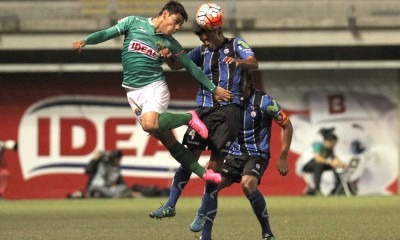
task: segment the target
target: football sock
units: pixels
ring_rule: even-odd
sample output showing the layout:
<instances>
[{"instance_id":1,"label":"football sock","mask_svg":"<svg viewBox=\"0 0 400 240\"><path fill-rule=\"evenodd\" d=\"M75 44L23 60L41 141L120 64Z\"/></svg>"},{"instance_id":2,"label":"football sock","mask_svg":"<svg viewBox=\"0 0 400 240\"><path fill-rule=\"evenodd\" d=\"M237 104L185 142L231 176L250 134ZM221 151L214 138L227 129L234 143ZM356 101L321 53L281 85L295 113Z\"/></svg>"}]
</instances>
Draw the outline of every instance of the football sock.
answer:
<instances>
[{"instance_id":1,"label":"football sock","mask_svg":"<svg viewBox=\"0 0 400 240\"><path fill-rule=\"evenodd\" d=\"M257 218L261 226L262 230L262 236L265 237L269 236L273 236L270 226L269 222L269 218L265 200L261 193L257 190L251 194L246 196L248 199Z\"/></svg>"},{"instance_id":2,"label":"football sock","mask_svg":"<svg viewBox=\"0 0 400 240\"><path fill-rule=\"evenodd\" d=\"M165 113L160 114L158 119L159 123L158 130L161 131L165 131L179 127L183 125L187 125L189 121L190 121L192 117L191 114L178 114L167 112L163 112Z\"/></svg>"},{"instance_id":3,"label":"football sock","mask_svg":"<svg viewBox=\"0 0 400 240\"><path fill-rule=\"evenodd\" d=\"M180 166L176 172L174 176L172 185L170 189L170 192L168 200L166 204L164 205L174 208L182 192L189 180L192 173L192 172L189 171Z\"/></svg>"},{"instance_id":4,"label":"football sock","mask_svg":"<svg viewBox=\"0 0 400 240\"><path fill-rule=\"evenodd\" d=\"M214 221L215 218L217 213L218 202L218 198L217 191L218 185L210 182L207 182L205 186L205 192L203 196L202 203L202 205L199 210L198 214L204 213L206 217L206 219L202 232L202 239L211 239L211 234Z\"/></svg>"},{"instance_id":5,"label":"football sock","mask_svg":"<svg viewBox=\"0 0 400 240\"><path fill-rule=\"evenodd\" d=\"M168 149L171 154L184 168L189 170L196 174L198 176L202 178L205 172L205 168L200 165L197 161L197 160L193 155L189 149L188 149L178 142L174 144L169 148Z\"/></svg>"}]
</instances>

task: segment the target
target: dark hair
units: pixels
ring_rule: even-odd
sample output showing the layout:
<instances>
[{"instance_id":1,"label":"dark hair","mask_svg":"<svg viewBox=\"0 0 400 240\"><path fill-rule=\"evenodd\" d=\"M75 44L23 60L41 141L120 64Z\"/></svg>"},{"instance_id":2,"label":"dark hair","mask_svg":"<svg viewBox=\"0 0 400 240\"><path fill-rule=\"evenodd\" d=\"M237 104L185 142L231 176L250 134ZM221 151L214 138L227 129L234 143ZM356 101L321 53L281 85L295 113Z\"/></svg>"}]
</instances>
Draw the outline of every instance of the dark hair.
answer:
<instances>
[{"instance_id":1,"label":"dark hair","mask_svg":"<svg viewBox=\"0 0 400 240\"><path fill-rule=\"evenodd\" d=\"M161 10L159 14L159 16L166 10L171 14L180 14L183 18L185 22L188 20L188 15L185 9L182 4L176 1L172 1L172 0L170 1L164 5L164 6Z\"/></svg>"},{"instance_id":2,"label":"dark hair","mask_svg":"<svg viewBox=\"0 0 400 240\"><path fill-rule=\"evenodd\" d=\"M246 84L250 85L251 88L253 88L253 78L251 70L247 69L244 69L243 74L243 82L246 82Z\"/></svg>"},{"instance_id":3,"label":"dark hair","mask_svg":"<svg viewBox=\"0 0 400 240\"><path fill-rule=\"evenodd\" d=\"M200 37L200 35L211 32L214 32L221 31L221 28L210 29L202 28L200 25L196 24L195 24L193 32L198 36Z\"/></svg>"},{"instance_id":4,"label":"dark hair","mask_svg":"<svg viewBox=\"0 0 400 240\"><path fill-rule=\"evenodd\" d=\"M325 129L327 128L321 128L323 129L320 129L319 133L322 135L324 140L332 140L330 141L334 140L334 141L338 140L337 136L332 132L336 129L334 128Z\"/></svg>"},{"instance_id":5,"label":"dark hair","mask_svg":"<svg viewBox=\"0 0 400 240\"><path fill-rule=\"evenodd\" d=\"M115 158L120 158L124 155L123 154L121 150L114 150L110 152L110 157Z\"/></svg>"}]
</instances>

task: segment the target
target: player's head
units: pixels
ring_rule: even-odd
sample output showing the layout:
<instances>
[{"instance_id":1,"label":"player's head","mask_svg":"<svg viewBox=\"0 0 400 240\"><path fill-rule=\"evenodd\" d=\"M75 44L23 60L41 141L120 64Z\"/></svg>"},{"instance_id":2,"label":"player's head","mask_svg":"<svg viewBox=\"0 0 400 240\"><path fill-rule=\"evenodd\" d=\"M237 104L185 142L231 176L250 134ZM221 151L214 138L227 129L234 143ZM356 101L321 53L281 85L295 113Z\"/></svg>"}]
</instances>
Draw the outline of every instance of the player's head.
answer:
<instances>
[{"instance_id":1,"label":"player's head","mask_svg":"<svg viewBox=\"0 0 400 240\"><path fill-rule=\"evenodd\" d=\"M251 72L249 69L245 69L243 72L242 85L242 98L244 99L249 98L253 90L253 77Z\"/></svg>"},{"instance_id":2,"label":"player's head","mask_svg":"<svg viewBox=\"0 0 400 240\"><path fill-rule=\"evenodd\" d=\"M162 20L159 26L159 30L163 33L169 35L173 34L177 31L179 30L183 23L187 21L188 17L188 16L185 9L182 4L176 1L169 1L169 2L165 4L163 8L160 10L158 18Z\"/></svg>"},{"instance_id":3,"label":"player's head","mask_svg":"<svg viewBox=\"0 0 400 240\"><path fill-rule=\"evenodd\" d=\"M121 150L114 150L110 152L109 156L109 160L110 160L112 165L117 165L115 166L119 165L120 162L122 158L123 154Z\"/></svg>"},{"instance_id":4,"label":"player's head","mask_svg":"<svg viewBox=\"0 0 400 240\"><path fill-rule=\"evenodd\" d=\"M194 28L194 32L204 44L204 45L212 50L216 50L221 47L225 40L225 38L220 27L212 30L203 28L200 26L196 24Z\"/></svg>"},{"instance_id":5,"label":"player's head","mask_svg":"<svg viewBox=\"0 0 400 240\"><path fill-rule=\"evenodd\" d=\"M324 145L328 148L332 149L335 145L338 139L336 135L334 133L334 129L336 128L332 128L326 129L327 128L323 128L319 131L322 136L324 141Z\"/></svg>"}]
</instances>

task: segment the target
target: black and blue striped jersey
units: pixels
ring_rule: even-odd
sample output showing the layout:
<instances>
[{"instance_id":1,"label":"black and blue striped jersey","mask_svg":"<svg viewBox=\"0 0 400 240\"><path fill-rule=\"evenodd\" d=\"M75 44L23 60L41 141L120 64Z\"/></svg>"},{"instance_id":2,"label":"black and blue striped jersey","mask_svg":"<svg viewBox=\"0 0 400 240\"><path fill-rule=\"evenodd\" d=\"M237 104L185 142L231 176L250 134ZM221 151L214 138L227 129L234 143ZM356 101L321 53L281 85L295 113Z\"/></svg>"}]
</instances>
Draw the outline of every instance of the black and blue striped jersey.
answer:
<instances>
[{"instance_id":1,"label":"black and blue striped jersey","mask_svg":"<svg viewBox=\"0 0 400 240\"><path fill-rule=\"evenodd\" d=\"M226 57L232 57L238 59L245 59L251 56L255 56L250 46L241 38L237 37L238 38L227 38L220 48L214 51L204 46L199 46L195 48L188 53L189 58L198 66L201 67L206 76L216 85L231 91L234 95L233 99L229 102L223 102L219 103L213 100L212 93L200 84L196 99L197 106L210 107L220 105L226 105L232 103L240 104L241 88L241 84L244 72L244 67L238 67L234 64L228 64L223 61Z\"/></svg>"},{"instance_id":2,"label":"black and blue striped jersey","mask_svg":"<svg viewBox=\"0 0 400 240\"><path fill-rule=\"evenodd\" d=\"M258 90L253 92L249 98L244 101L244 108L241 116L239 133L237 138L230 148L229 154L236 155L256 155L268 159L270 158L270 142L272 121L277 122L281 127L287 122L288 118L277 102L271 97Z\"/></svg>"}]
</instances>

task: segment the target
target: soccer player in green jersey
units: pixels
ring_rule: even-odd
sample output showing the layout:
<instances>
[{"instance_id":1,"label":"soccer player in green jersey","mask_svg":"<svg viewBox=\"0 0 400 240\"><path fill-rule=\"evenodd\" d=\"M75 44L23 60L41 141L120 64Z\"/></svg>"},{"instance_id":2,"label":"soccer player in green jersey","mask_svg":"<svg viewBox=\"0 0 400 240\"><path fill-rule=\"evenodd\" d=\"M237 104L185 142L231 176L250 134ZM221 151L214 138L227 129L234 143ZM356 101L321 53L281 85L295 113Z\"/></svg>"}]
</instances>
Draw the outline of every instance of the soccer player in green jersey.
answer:
<instances>
[{"instance_id":1,"label":"soccer player in green jersey","mask_svg":"<svg viewBox=\"0 0 400 240\"><path fill-rule=\"evenodd\" d=\"M169 101L169 91L162 72L162 57L159 52L167 47L171 52L198 81L213 93L214 98L219 101L228 101L233 97L231 92L215 85L208 78L189 58L181 46L171 35L177 32L188 17L184 7L179 2L169 1L161 10L158 16L153 18L148 18L137 16L130 16L122 19L113 27L93 33L81 40L74 41L71 47L79 52L84 46L98 44L122 35L125 35L122 51L123 79L122 85L126 90L128 100L144 131L148 132L161 141L177 161L206 181L221 182L221 175L211 170L207 170L196 162L197 160L190 151L177 141L170 129L185 125L190 126L204 138L208 138L208 130L194 111L184 114L177 114L166 112Z\"/></svg>"}]
</instances>

